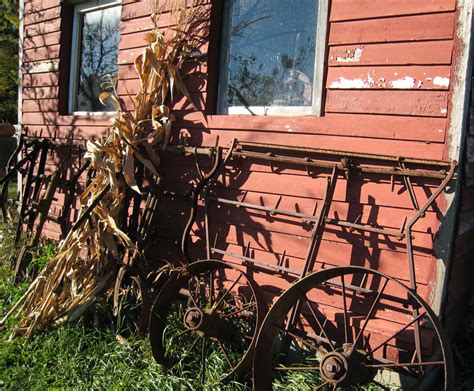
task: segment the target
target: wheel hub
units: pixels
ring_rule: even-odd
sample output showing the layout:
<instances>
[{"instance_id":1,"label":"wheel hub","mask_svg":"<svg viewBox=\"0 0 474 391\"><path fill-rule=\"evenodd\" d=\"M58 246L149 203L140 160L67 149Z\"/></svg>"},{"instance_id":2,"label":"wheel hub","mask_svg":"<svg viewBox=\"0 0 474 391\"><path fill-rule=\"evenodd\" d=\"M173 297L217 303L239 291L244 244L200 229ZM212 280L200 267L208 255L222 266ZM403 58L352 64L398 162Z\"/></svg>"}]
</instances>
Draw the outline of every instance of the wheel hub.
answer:
<instances>
[{"instance_id":1,"label":"wheel hub","mask_svg":"<svg viewBox=\"0 0 474 391\"><path fill-rule=\"evenodd\" d=\"M194 307L192 307L187 310L184 316L184 324L186 328L192 331L198 330L201 325L202 325L204 317L204 314L202 310L198 308Z\"/></svg>"},{"instance_id":2,"label":"wheel hub","mask_svg":"<svg viewBox=\"0 0 474 391\"><path fill-rule=\"evenodd\" d=\"M367 352L360 350L354 350L352 344L345 344L342 349L328 353L322 359L320 365L320 372L323 378L328 382L334 385L347 386L355 386L368 383L374 378L376 371L372 368L366 366L365 364L370 363L370 357Z\"/></svg>"},{"instance_id":3,"label":"wheel hub","mask_svg":"<svg viewBox=\"0 0 474 391\"><path fill-rule=\"evenodd\" d=\"M183 319L184 326L185 328L198 334L199 336L209 338L219 338L225 340L231 339L235 333L235 328L233 323L223 318L214 310L209 309L205 310L195 307L191 307L186 312Z\"/></svg>"},{"instance_id":4,"label":"wheel hub","mask_svg":"<svg viewBox=\"0 0 474 391\"><path fill-rule=\"evenodd\" d=\"M325 380L334 383L339 383L343 381L347 375L349 368L348 360L346 358L343 354L336 352L331 352L325 356L322 360L320 364L320 371Z\"/></svg>"}]
</instances>

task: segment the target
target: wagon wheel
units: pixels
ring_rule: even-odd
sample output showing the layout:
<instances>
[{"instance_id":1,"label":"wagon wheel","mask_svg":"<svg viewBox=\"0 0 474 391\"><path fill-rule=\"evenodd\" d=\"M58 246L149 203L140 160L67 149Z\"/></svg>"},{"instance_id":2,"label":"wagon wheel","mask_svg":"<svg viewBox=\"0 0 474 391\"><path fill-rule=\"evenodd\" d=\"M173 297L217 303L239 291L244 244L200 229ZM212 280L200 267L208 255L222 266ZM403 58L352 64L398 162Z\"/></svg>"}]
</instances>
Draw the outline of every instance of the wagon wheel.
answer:
<instances>
[{"instance_id":1,"label":"wagon wheel","mask_svg":"<svg viewBox=\"0 0 474 391\"><path fill-rule=\"evenodd\" d=\"M453 376L451 352L442 328L435 314L421 297L399 282L379 272L364 268L351 266L323 270L310 275L294 284L279 298L265 318L258 336L254 361L254 385L256 390L285 389L292 383L291 389L306 389L335 390L341 387L359 387L372 381L387 379L387 374L400 378L405 390L430 389L425 385L438 375L443 378L444 390L451 390L453 382Z\"/></svg>"},{"instance_id":2,"label":"wagon wheel","mask_svg":"<svg viewBox=\"0 0 474 391\"><path fill-rule=\"evenodd\" d=\"M265 310L255 284L239 269L222 261L206 260L192 263L182 272L174 274L162 288L153 305L150 321L150 337L153 354L157 362L166 366L172 371L186 372L195 379L199 379L203 383L222 382L243 371L251 366L256 337Z\"/></svg>"}]
</instances>

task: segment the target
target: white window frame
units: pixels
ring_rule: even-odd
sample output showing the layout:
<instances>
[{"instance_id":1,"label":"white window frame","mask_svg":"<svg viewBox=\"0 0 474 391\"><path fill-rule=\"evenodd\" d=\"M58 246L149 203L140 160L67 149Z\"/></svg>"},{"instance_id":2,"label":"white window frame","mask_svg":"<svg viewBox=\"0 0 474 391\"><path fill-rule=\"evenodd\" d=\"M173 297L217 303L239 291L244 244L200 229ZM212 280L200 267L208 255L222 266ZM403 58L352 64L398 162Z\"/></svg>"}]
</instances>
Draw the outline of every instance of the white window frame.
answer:
<instances>
[{"instance_id":1,"label":"white window frame","mask_svg":"<svg viewBox=\"0 0 474 391\"><path fill-rule=\"evenodd\" d=\"M93 116L108 115L112 116L115 115L116 111L97 111L92 112L82 111L76 111L78 91L78 85L80 62L82 39L82 34L81 30L82 26L81 21L83 15L89 12L101 10L117 6L121 6L121 0L94 0L81 4L75 5L74 8L72 33L71 52L71 62L69 83L68 110L71 115L82 115Z\"/></svg>"},{"instance_id":2,"label":"white window frame","mask_svg":"<svg viewBox=\"0 0 474 391\"><path fill-rule=\"evenodd\" d=\"M327 43L328 13L328 4L329 0L313 0L317 2L317 14L316 39L315 62L313 81L312 102L312 106L252 106L248 107L240 106L234 106L226 107L226 103L228 91L229 58L231 33L232 27L232 6L233 0L224 1L224 14L220 64L220 71L218 93L218 114L240 115L244 114L251 115L276 116L306 116L310 115L317 116L322 116L322 108L323 88Z\"/></svg>"}]
</instances>

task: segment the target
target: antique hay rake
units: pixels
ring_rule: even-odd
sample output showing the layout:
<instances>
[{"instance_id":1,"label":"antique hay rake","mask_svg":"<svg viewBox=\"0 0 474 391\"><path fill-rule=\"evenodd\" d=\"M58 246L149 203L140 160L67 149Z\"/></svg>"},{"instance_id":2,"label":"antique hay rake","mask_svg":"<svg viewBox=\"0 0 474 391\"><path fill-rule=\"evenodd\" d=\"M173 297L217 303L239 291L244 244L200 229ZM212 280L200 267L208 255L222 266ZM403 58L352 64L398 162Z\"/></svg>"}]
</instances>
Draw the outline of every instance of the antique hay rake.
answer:
<instances>
[{"instance_id":1,"label":"antique hay rake","mask_svg":"<svg viewBox=\"0 0 474 391\"><path fill-rule=\"evenodd\" d=\"M204 383L224 381L249 369L253 361L254 388L260 390L271 389L272 384L285 384L292 371L303 372L313 379L316 389L360 386L389 371L399 374L416 389L424 386L434 376L441 373L445 390L452 387L452 361L449 346L439 321L423 297L429 296L425 288L418 294L416 251L418 247L414 227L428 213L432 213L434 203L455 175L456 162L418 159L266 144L234 140L223 158L218 147L213 166L207 175L203 175L193 193L190 217L182 237L182 247L187 263L177 267L161 288L152 307L150 319L150 335L153 353L157 361L169 367L187 371ZM249 242L240 254L219 240L216 217L219 213L228 217L238 213L253 217L309 228L305 257L296 267L288 264L290 248L279 253L274 261L256 256ZM296 204L294 210L283 206L286 195L281 194L273 206L267 206L261 196L258 202L250 202L252 189L245 190L238 197L225 178L232 170L237 177L244 171L239 166L264 162L277 175L287 170L301 170L311 182L323 178L326 187L319 207L315 206L312 213L303 213ZM396 184L403 187L409 195L412 210L400 209L403 215L398 229L373 223L344 220L333 212L334 199L343 187L356 180L389 182L392 192ZM351 235L358 234L404 243L406 263L397 267L405 271L408 277L392 276L369 267L351 265L351 260L321 259L319 254L324 234L335 229ZM206 249L206 260L195 260L188 252L196 238L191 228L202 221L200 229ZM275 286L276 278L285 281L296 281L288 288L277 286L281 294L267 312L268 304L272 299L266 284ZM430 187L422 199L414 181ZM216 374L216 362L223 369ZM241 184L253 173L248 171Z\"/></svg>"}]
</instances>

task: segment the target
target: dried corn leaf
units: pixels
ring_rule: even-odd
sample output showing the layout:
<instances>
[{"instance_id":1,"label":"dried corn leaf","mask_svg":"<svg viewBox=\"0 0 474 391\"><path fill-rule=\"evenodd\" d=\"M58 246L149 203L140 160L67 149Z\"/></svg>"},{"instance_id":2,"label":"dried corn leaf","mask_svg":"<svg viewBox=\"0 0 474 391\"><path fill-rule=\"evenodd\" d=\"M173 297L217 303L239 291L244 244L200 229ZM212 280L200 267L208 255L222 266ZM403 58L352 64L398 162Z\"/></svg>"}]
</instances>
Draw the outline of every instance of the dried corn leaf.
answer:
<instances>
[{"instance_id":1,"label":"dried corn leaf","mask_svg":"<svg viewBox=\"0 0 474 391\"><path fill-rule=\"evenodd\" d=\"M124 257L123 248L131 254L139 251L125 231L118 224L120 212L128 209L124 202L127 187L139 192L135 172L137 165L142 165L148 176L154 176L156 181L160 180L158 169L161 161L160 153L169 143L174 118L166 104L169 96L174 98L175 90L190 99L190 95L182 79L179 71L185 59L199 42L195 34L199 20L205 20L195 8L182 1L164 1L152 0L153 13L152 18L154 29L145 36L147 47L135 60L134 65L140 79L140 90L132 100L134 106L132 111L127 111L122 100L118 97L115 82L111 79L103 85L109 90L99 95L100 102L112 101L117 111L110 133L102 140L88 141L85 157L91 161L97 174L80 196L81 210L85 211L92 203L97 204L87 219L70 232L60 245L57 253L48 263L23 296L0 322L0 327L12 316L23 315L14 332L18 335L30 336L38 329L79 319L97 298L114 296L114 310L118 309L118 294L125 269L119 269L115 260ZM165 36L158 29L158 19L165 8L171 11L171 18L177 21L177 27ZM110 189L104 197L98 199L106 188ZM138 286L142 285L143 281L137 280Z\"/></svg>"}]
</instances>

